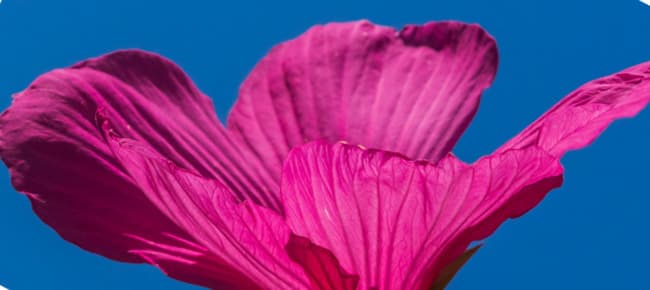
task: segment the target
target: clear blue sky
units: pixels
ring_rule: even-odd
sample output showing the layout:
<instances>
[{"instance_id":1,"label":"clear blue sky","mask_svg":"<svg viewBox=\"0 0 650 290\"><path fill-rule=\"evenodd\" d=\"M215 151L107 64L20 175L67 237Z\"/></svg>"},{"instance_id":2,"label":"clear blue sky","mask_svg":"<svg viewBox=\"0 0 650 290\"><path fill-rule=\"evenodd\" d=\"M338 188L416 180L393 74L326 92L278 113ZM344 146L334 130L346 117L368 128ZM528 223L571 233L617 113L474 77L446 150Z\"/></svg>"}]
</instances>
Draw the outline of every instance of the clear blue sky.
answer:
<instances>
[{"instance_id":1,"label":"clear blue sky","mask_svg":"<svg viewBox=\"0 0 650 290\"><path fill-rule=\"evenodd\" d=\"M9 106L11 94L21 90L40 73L116 49L136 47L158 52L174 60L184 68L204 92L213 97L222 120L234 100L239 84L253 66L272 45L297 35L313 24L365 18L377 23L398 27L404 24L449 19L481 23L498 41L501 60L495 84L485 94L478 116L454 152L468 162L489 152L516 133L560 98L584 82L650 59L650 7L636 0L512 1L456 0L392 1L139 1L4 0L0 5L0 107ZM522 218L507 222L465 268L448 289L510 289L650 289L648 278L650 199L648 186L650 157L650 111L646 110L635 119L616 122L593 146L565 156L566 180L563 188L552 192L540 206ZM87 253L64 241L35 217L26 199L10 188L8 174L4 168L0 172L0 285L15 289L196 289L166 277L151 266L121 264Z\"/></svg>"}]
</instances>

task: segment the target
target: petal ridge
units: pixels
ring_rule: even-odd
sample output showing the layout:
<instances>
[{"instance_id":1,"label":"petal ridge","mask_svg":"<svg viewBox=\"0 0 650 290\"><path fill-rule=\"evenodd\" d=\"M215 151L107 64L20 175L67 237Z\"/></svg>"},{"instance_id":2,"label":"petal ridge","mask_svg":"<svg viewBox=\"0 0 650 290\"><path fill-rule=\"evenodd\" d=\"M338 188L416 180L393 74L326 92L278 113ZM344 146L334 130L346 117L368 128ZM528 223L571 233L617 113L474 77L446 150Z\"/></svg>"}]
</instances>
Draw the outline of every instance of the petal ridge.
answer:
<instances>
[{"instance_id":1,"label":"petal ridge","mask_svg":"<svg viewBox=\"0 0 650 290\"><path fill-rule=\"evenodd\" d=\"M196 242L149 201L116 159L102 132L101 117L111 120L114 130L121 135L145 142L178 164L198 171L230 185L239 198L249 198L281 211L275 196L278 182L263 171L255 173L259 161L234 144L215 116L209 98L199 92L178 66L157 55L138 50L124 50L91 59L66 68L54 70L39 77L25 90L16 94L10 107L0 115L0 156L10 172L12 184L16 190L27 195L36 214L64 239L86 250L120 261L138 263L148 262L135 251L152 251L152 243L163 245L166 250L184 247L179 241L161 233L167 233L185 240ZM192 280L181 264L170 265L169 273L191 283L203 283ZM242 159L250 162L245 173ZM175 255L158 249L160 255ZM216 154L208 154L213 148Z\"/></svg>"},{"instance_id":2,"label":"petal ridge","mask_svg":"<svg viewBox=\"0 0 650 290\"><path fill-rule=\"evenodd\" d=\"M526 128L499 148L497 152L513 148L524 148L528 146L538 146L555 156L561 157L568 151L582 148L591 144L615 119L633 117L646 107L650 99L650 61L626 69L620 72L591 81L581 86L566 96Z\"/></svg>"},{"instance_id":3,"label":"petal ridge","mask_svg":"<svg viewBox=\"0 0 650 290\"><path fill-rule=\"evenodd\" d=\"M414 162L398 154L338 143L333 145L326 142L314 142L292 150L285 165L281 190L289 226L295 234L308 238L320 246L331 250L346 271L359 274L359 289L377 288L384 289L428 289L442 269L462 254L472 241L483 239L507 219L517 216L533 207L550 190L560 185L562 170L557 159L537 148L510 151L483 158L471 165L464 164L450 155L435 164L423 161Z\"/></svg>"},{"instance_id":4,"label":"petal ridge","mask_svg":"<svg viewBox=\"0 0 650 290\"><path fill-rule=\"evenodd\" d=\"M214 277L234 283L228 279L247 278L233 281L238 288L245 287L253 283L261 288L306 289L308 284L303 270L288 257L283 248L289 240L290 231L280 216L271 210L257 205L249 200L239 203L229 189L216 180L207 179L190 170L181 168L145 145L133 140L119 137L110 128L106 132L114 153L134 181L156 207L212 254L214 262L220 262L219 266L225 268L212 274L242 273L240 277ZM106 128L111 126L105 123Z\"/></svg>"},{"instance_id":5,"label":"petal ridge","mask_svg":"<svg viewBox=\"0 0 650 290\"><path fill-rule=\"evenodd\" d=\"M481 93L493 81L498 61L496 45L493 38L479 26L450 21L428 23L421 26L408 26L399 32L391 28L375 25L366 21L346 23L335 23L312 27L303 35L275 47L256 66L241 87L239 97L228 117L228 128L233 133L272 168L280 168L289 149L313 140L323 139L333 142L342 140L374 148L400 152L412 158L436 161L449 152L476 112Z\"/></svg>"}]
</instances>

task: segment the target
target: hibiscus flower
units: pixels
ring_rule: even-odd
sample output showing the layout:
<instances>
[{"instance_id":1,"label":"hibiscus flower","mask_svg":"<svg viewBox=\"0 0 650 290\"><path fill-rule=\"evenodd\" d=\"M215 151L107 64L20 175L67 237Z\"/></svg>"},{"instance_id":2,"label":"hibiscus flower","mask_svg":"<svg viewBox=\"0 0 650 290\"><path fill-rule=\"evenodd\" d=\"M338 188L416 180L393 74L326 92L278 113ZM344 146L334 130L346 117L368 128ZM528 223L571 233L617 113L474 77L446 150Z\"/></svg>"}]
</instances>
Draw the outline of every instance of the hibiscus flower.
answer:
<instances>
[{"instance_id":1,"label":"hibiscus flower","mask_svg":"<svg viewBox=\"0 0 650 290\"><path fill-rule=\"evenodd\" d=\"M84 249L118 261L153 264L173 278L211 288L266 289L440 289L474 250L467 251L470 243L484 239L508 218L518 217L534 207L552 189L561 185L563 169L558 161L566 151L581 148L593 141L614 119L636 115L650 101L650 62L582 85L496 151L468 165L449 153L477 111L481 92L491 84L497 70L497 51L494 39L478 26L454 22L435 22L420 26L408 26L399 31L362 21L316 26L298 38L275 47L255 68L243 84L225 127L216 118L210 101L175 64L159 56L139 50L119 51L44 74L18 95L0 118L0 155L10 171L13 187L28 196L37 215L67 240Z\"/></svg>"}]
</instances>

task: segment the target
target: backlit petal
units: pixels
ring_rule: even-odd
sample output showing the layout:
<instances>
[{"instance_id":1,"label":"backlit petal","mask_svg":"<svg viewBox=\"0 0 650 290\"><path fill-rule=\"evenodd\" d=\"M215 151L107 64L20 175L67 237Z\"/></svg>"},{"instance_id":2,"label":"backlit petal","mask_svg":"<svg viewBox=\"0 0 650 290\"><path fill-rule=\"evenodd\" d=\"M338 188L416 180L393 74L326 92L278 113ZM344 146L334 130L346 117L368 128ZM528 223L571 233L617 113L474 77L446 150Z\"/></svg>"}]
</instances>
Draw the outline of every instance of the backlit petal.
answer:
<instances>
[{"instance_id":1,"label":"backlit petal","mask_svg":"<svg viewBox=\"0 0 650 290\"><path fill-rule=\"evenodd\" d=\"M591 143L606 129L609 124L617 119L634 116L646 106L650 100L650 62L646 62L612 75L595 80L585 84L567 96L519 134L501 147L498 151L503 151L515 148L524 148L530 146L538 146L555 156L560 157L568 151L581 148Z\"/></svg>"},{"instance_id":2,"label":"backlit petal","mask_svg":"<svg viewBox=\"0 0 650 290\"><path fill-rule=\"evenodd\" d=\"M238 197L250 199L273 208L278 208L267 193L276 190L278 181L267 178L254 157L245 155L230 142L214 114L209 98L200 93L178 67L161 57L140 51L121 51L77 64L70 68L56 70L39 77L25 91L18 93L10 107L0 117L0 155L10 171L12 183L17 190L26 194L32 202L33 208L42 220L52 227L65 239L85 249L120 261L145 262L142 253L155 251L162 255L180 255L175 251L186 246L179 241L197 242L155 207L126 173L113 155L97 123L97 116L110 119L116 132L121 135L142 141L176 163L227 184ZM189 265L181 263L167 271L178 277L190 272L173 273L176 266L181 268ZM204 251L205 259L212 259Z\"/></svg>"},{"instance_id":3,"label":"backlit petal","mask_svg":"<svg viewBox=\"0 0 650 290\"><path fill-rule=\"evenodd\" d=\"M448 153L475 114L482 91L491 84L497 68L497 53L495 41L479 26L453 22L434 22L420 26L408 26L400 31L362 21L350 23L337 23L314 27L299 37L275 47L254 69L241 87L239 97L228 119L228 128L235 133L273 169L280 168L288 151L310 140L323 139L333 142L343 140L356 144L402 153L411 158L436 161Z\"/></svg>"},{"instance_id":4,"label":"backlit petal","mask_svg":"<svg viewBox=\"0 0 650 290\"><path fill-rule=\"evenodd\" d=\"M176 239L179 243L173 246L144 241L148 245L143 249L131 250L130 253L137 255L150 264L154 265L160 269L167 275L173 278L213 289L259 289L260 286L243 273L236 269L219 257L209 252L206 248L192 242ZM138 239L137 235L132 238Z\"/></svg>"},{"instance_id":5,"label":"backlit petal","mask_svg":"<svg viewBox=\"0 0 650 290\"><path fill-rule=\"evenodd\" d=\"M294 233L308 238L316 244L332 251L346 272L359 275L359 289L428 289L440 273L441 269L462 255L472 241L484 239L508 218L519 216L536 205L549 190L560 185L562 169L557 159L534 147L510 151L481 159L472 165L466 165L449 155L435 165L427 162L414 162L395 154L342 144L330 145L320 141L292 150L283 171L281 191L289 225Z\"/></svg>"},{"instance_id":6,"label":"backlit petal","mask_svg":"<svg viewBox=\"0 0 650 290\"><path fill-rule=\"evenodd\" d=\"M207 179L177 167L171 162L163 158L150 148L133 140L109 137L114 151L122 165L153 204L217 258L213 260L212 267L227 269L211 273L218 276L213 279L224 279L223 275L231 271L244 274L249 278L234 284L236 289L246 289L252 279L259 288L270 289L307 289L309 284L308 280L300 266L292 261L284 249L290 238L290 232L283 220L277 213L248 201L238 203L232 193L224 186L215 180Z\"/></svg>"}]
</instances>

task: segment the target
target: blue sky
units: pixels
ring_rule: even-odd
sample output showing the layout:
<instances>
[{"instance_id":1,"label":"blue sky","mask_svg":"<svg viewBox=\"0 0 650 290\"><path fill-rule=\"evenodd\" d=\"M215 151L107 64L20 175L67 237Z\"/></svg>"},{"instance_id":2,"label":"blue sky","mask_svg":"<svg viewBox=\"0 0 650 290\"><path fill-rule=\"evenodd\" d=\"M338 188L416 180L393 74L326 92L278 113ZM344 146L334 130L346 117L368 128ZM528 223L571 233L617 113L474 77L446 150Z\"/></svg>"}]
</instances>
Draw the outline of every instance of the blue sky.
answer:
<instances>
[{"instance_id":1,"label":"blue sky","mask_svg":"<svg viewBox=\"0 0 650 290\"><path fill-rule=\"evenodd\" d=\"M299 34L313 24L365 18L377 23L398 27L406 24L448 19L480 23L497 39L500 51L500 67L495 83L485 94L477 117L455 150L458 156L469 161L489 152L513 135L566 94L584 82L650 59L650 7L636 0L454 1L169 1L63 1L6 0L0 3L0 107L9 106L11 94L21 90L41 73L116 49L136 47L161 53L181 65L203 91L214 99L218 114L223 119L234 101L239 84L257 61L275 44ZM507 222L472 259L449 288L453 290L469 289L650 289L647 272L650 238L648 227L650 199L647 167L650 161L650 112L646 111L634 119L617 122L594 144L586 149L568 154L563 161L566 171L564 187L549 194L542 204L522 218ZM11 189L7 170L0 170L0 284L12 289L197 289L168 278L150 266L121 264L85 252L62 240L33 214L26 198Z\"/></svg>"}]
</instances>

